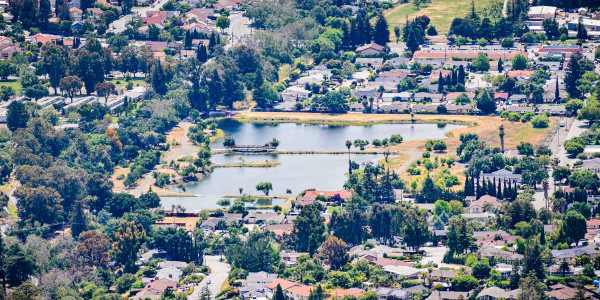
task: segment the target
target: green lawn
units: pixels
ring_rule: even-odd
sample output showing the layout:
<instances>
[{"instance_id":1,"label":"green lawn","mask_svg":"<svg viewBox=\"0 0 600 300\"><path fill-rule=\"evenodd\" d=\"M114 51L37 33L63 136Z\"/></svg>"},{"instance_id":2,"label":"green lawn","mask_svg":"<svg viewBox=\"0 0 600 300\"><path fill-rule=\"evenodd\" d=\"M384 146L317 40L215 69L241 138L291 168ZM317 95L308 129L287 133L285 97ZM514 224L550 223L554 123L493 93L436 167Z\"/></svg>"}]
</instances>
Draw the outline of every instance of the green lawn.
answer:
<instances>
[{"instance_id":1,"label":"green lawn","mask_svg":"<svg viewBox=\"0 0 600 300\"><path fill-rule=\"evenodd\" d=\"M431 0L431 2L421 6L419 11L412 2L400 4L384 13L389 25L391 36L395 38L393 30L395 26L402 27L406 20L407 16L410 19L423 15L428 16L431 20L431 25L435 26L439 34L447 34L450 28L452 21L455 17L465 17L471 8L471 0ZM496 0L478 0L474 1L477 12L489 5Z\"/></svg>"},{"instance_id":2,"label":"green lawn","mask_svg":"<svg viewBox=\"0 0 600 300\"><path fill-rule=\"evenodd\" d=\"M14 81L10 80L12 81L0 81L0 87L4 86L8 86L13 88L14 89L16 94L19 94L22 88L20 82L18 81Z\"/></svg>"},{"instance_id":3,"label":"green lawn","mask_svg":"<svg viewBox=\"0 0 600 300\"><path fill-rule=\"evenodd\" d=\"M128 81L132 83L134 88L140 86L146 86L149 84L143 79L138 78ZM114 83L117 88L126 86L128 82L124 79L112 79L107 81Z\"/></svg>"}]
</instances>

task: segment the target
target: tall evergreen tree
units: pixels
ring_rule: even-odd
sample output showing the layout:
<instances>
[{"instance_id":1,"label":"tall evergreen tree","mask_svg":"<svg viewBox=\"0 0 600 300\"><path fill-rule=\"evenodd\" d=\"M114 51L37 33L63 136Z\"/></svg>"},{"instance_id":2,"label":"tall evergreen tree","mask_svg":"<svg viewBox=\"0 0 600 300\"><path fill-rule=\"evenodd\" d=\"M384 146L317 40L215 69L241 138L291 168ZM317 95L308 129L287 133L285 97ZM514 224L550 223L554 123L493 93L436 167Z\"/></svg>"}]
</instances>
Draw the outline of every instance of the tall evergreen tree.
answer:
<instances>
[{"instance_id":1,"label":"tall evergreen tree","mask_svg":"<svg viewBox=\"0 0 600 300\"><path fill-rule=\"evenodd\" d=\"M560 102L559 85L558 79L558 75L556 75L555 93L555 102L558 103Z\"/></svg>"},{"instance_id":2,"label":"tall evergreen tree","mask_svg":"<svg viewBox=\"0 0 600 300\"><path fill-rule=\"evenodd\" d=\"M438 84L438 88L437 89L438 93L443 93L444 85L444 81L442 77L442 72L439 72Z\"/></svg>"},{"instance_id":3,"label":"tall evergreen tree","mask_svg":"<svg viewBox=\"0 0 600 300\"><path fill-rule=\"evenodd\" d=\"M571 97L572 98L581 98L581 92L578 88L578 81L582 76L582 74L579 63L580 56L573 55L569 61L567 68L566 73L564 80L566 88L566 90Z\"/></svg>"},{"instance_id":4,"label":"tall evergreen tree","mask_svg":"<svg viewBox=\"0 0 600 300\"><path fill-rule=\"evenodd\" d=\"M71 219L71 234L73 237L77 237L83 232L87 230L87 219L85 215L84 209L84 205L82 201L75 201L73 211L73 215Z\"/></svg>"},{"instance_id":5,"label":"tall evergreen tree","mask_svg":"<svg viewBox=\"0 0 600 300\"><path fill-rule=\"evenodd\" d=\"M275 293L273 297L273 300L286 300L286 298L283 292L282 288L280 284L277 284L276 292Z\"/></svg>"},{"instance_id":6,"label":"tall evergreen tree","mask_svg":"<svg viewBox=\"0 0 600 300\"><path fill-rule=\"evenodd\" d=\"M458 83L463 84L464 86L465 82L465 78L466 76L464 68L461 64L458 69L458 73L457 78Z\"/></svg>"},{"instance_id":7,"label":"tall evergreen tree","mask_svg":"<svg viewBox=\"0 0 600 300\"><path fill-rule=\"evenodd\" d=\"M501 58L500 58L498 62L498 72L501 73L502 73L504 69L503 68L503 62Z\"/></svg>"},{"instance_id":8,"label":"tall evergreen tree","mask_svg":"<svg viewBox=\"0 0 600 300\"><path fill-rule=\"evenodd\" d=\"M374 42L382 46L386 46L390 39L389 40L390 33L389 31L387 22L382 12L380 12L374 28L373 37Z\"/></svg>"},{"instance_id":9,"label":"tall evergreen tree","mask_svg":"<svg viewBox=\"0 0 600 300\"><path fill-rule=\"evenodd\" d=\"M208 60L208 56L207 49L205 45L200 45L197 50L197 59L201 62L203 63L207 61Z\"/></svg>"}]
</instances>

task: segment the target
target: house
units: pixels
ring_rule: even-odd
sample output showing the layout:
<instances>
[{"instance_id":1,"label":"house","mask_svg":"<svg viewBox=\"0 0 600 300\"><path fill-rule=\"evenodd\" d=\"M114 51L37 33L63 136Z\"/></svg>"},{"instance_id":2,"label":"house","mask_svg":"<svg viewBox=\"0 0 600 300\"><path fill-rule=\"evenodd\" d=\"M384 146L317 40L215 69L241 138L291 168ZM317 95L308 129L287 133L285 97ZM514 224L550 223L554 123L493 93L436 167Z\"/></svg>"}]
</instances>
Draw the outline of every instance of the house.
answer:
<instances>
[{"instance_id":1,"label":"house","mask_svg":"<svg viewBox=\"0 0 600 300\"><path fill-rule=\"evenodd\" d=\"M600 158L594 158L592 159L584 160L582 164L579 168L579 170L587 170L592 172L595 174L600 174Z\"/></svg>"},{"instance_id":2,"label":"house","mask_svg":"<svg viewBox=\"0 0 600 300\"><path fill-rule=\"evenodd\" d=\"M379 113L408 113L410 110L410 104L406 102L402 102L400 103L396 102L392 104L383 104L379 105L378 110Z\"/></svg>"},{"instance_id":3,"label":"house","mask_svg":"<svg viewBox=\"0 0 600 300\"><path fill-rule=\"evenodd\" d=\"M261 271L262 272L250 272L246 278L245 285L248 286L265 286L265 285L274 281L278 278L278 274L272 274Z\"/></svg>"},{"instance_id":4,"label":"house","mask_svg":"<svg viewBox=\"0 0 600 300\"><path fill-rule=\"evenodd\" d=\"M379 77L382 78L395 78L400 80L407 77L410 73L410 71L409 70L405 70L395 69L396 70L384 71L379 73Z\"/></svg>"},{"instance_id":5,"label":"house","mask_svg":"<svg viewBox=\"0 0 600 300\"><path fill-rule=\"evenodd\" d=\"M0 36L0 59L3 60L11 59L14 53L22 53L22 49L18 43L13 43L9 38L2 36Z\"/></svg>"},{"instance_id":6,"label":"house","mask_svg":"<svg viewBox=\"0 0 600 300\"><path fill-rule=\"evenodd\" d=\"M412 94L408 92L402 92L398 93L382 93L381 96L381 100L384 102L405 101L410 101L411 99Z\"/></svg>"},{"instance_id":7,"label":"house","mask_svg":"<svg viewBox=\"0 0 600 300\"><path fill-rule=\"evenodd\" d=\"M551 299L560 300L574 299L577 292L577 289L567 286L560 284L556 284L548 287L549 291L545 292L547 296ZM593 294L585 290L585 299L594 298Z\"/></svg>"},{"instance_id":8,"label":"house","mask_svg":"<svg viewBox=\"0 0 600 300\"><path fill-rule=\"evenodd\" d=\"M426 101L426 102L430 101L433 103L440 103L442 100L444 95L440 93L431 93L423 92L419 92L414 94L414 101L420 102L422 101Z\"/></svg>"},{"instance_id":9,"label":"house","mask_svg":"<svg viewBox=\"0 0 600 300\"><path fill-rule=\"evenodd\" d=\"M437 107L440 105L432 104L416 104L411 106L411 112L418 113L437 113Z\"/></svg>"},{"instance_id":10,"label":"house","mask_svg":"<svg viewBox=\"0 0 600 300\"><path fill-rule=\"evenodd\" d=\"M373 89L369 89L353 90L352 93L357 97L363 99L376 98L380 97L380 92L376 91L378 90L374 88Z\"/></svg>"},{"instance_id":11,"label":"house","mask_svg":"<svg viewBox=\"0 0 600 300\"><path fill-rule=\"evenodd\" d=\"M397 278L418 279L420 275L425 270L406 266L398 266L390 265L383 268L384 271L391 274L392 275Z\"/></svg>"},{"instance_id":12,"label":"house","mask_svg":"<svg viewBox=\"0 0 600 300\"><path fill-rule=\"evenodd\" d=\"M553 54L568 57L570 57L575 54L580 54L583 52L583 48L581 46L574 44L560 44L546 45L542 44L539 48L537 53L541 57Z\"/></svg>"},{"instance_id":13,"label":"house","mask_svg":"<svg viewBox=\"0 0 600 300\"><path fill-rule=\"evenodd\" d=\"M243 219L245 224L280 224L284 220L285 216L281 214L273 213L266 213L258 211L254 211L250 213Z\"/></svg>"},{"instance_id":14,"label":"house","mask_svg":"<svg viewBox=\"0 0 600 300\"><path fill-rule=\"evenodd\" d=\"M192 46L193 48L197 48L202 45L208 47L209 43L209 40L207 39L193 39L192 42Z\"/></svg>"},{"instance_id":15,"label":"house","mask_svg":"<svg viewBox=\"0 0 600 300\"><path fill-rule=\"evenodd\" d=\"M281 93L281 97L282 101L295 101L293 102L302 101L308 99L312 94L312 92L307 90L303 87L295 85L296 86L291 86L287 88L283 91Z\"/></svg>"},{"instance_id":16,"label":"house","mask_svg":"<svg viewBox=\"0 0 600 300\"><path fill-rule=\"evenodd\" d=\"M481 221L485 221L489 219L494 218L496 215L492 213L486 212L482 213L465 213L461 214L462 217L466 219L473 219Z\"/></svg>"},{"instance_id":17,"label":"house","mask_svg":"<svg viewBox=\"0 0 600 300\"><path fill-rule=\"evenodd\" d=\"M509 96L509 101L513 102L511 103L516 103L523 102L527 100L527 96L522 94L513 94Z\"/></svg>"},{"instance_id":18,"label":"house","mask_svg":"<svg viewBox=\"0 0 600 300\"><path fill-rule=\"evenodd\" d=\"M526 113L527 112L535 112L535 108L533 107L528 106L512 105L507 105L509 106L502 107L498 107L498 109L496 110L503 111L512 112L516 112L522 114Z\"/></svg>"},{"instance_id":19,"label":"house","mask_svg":"<svg viewBox=\"0 0 600 300\"><path fill-rule=\"evenodd\" d=\"M555 19L556 14L557 10L557 7L549 6L531 6L527 14L529 19Z\"/></svg>"},{"instance_id":20,"label":"house","mask_svg":"<svg viewBox=\"0 0 600 300\"><path fill-rule=\"evenodd\" d=\"M475 96L475 94L471 92L449 92L451 93L447 93L445 99L449 102L455 102L458 97L463 94L466 96L468 97L466 98L473 99Z\"/></svg>"},{"instance_id":21,"label":"house","mask_svg":"<svg viewBox=\"0 0 600 300\"><path fill-rule=\"evenodd\" d=\"M130 299L136 300L143 299L160 299L163 293L168 289L174 290L178 286L176 281L161 279L154 279L145 285L144 288L132 297Z\"/></svg>"},{"instance_id":22,"label":"house","mask_svg":"<svg viewBox=\"0 0 600 300\"><path fill-rule=\"evenodd\" d=\"M310 294L314 287L302 285L297 285L290 288L286 291L288 293L286 293L290 300L308 300L308 298Z\"/></svg>"},{"instance_id":23,"label":"house","mask_svg":"<svg viewBox=\"0 0 600 300\"><path fill-rule=\"evenodd\" d=\"M168 42L160 41L148 41L144 43L146 44L145 45L151 48L149 49L154 52L158 52L167 48L168 48Z\"/></svg>"},{"instance_id":24,"label":"house","mask_svg":"<svg viewBox=\"0 0 600 300\"><path fill-rule=\"evenodd\" d=\"M357 298L358 298L363 295L364 291L358 288L351 288L347 289L337 288L328 293L330 296L337 299L341 299L345 297L346 296L351 296Z\"/></svg>"},{"instance_id":25,"label":"house","mask_svg":"<svg viewBox=\"0 0 600 300\"><path fill-rule=\"evenodd\" d=\"M505 290L498 287L487 287L489 288L485 288L479 292L476 299L481 300L494 300L498 299L511 300L515 300L519 294L519 290Z\"/></svg>"},{"instance_id":26,"label":"house","mask_svg":"<svg viewBox=\"0 0 600 300\"><path fill-rule=\"evenodd\" d=\"M400 288L380 287L378 287L375 291L381 300L407 300L411 299L411 297L412 293L410 293Z\"/></svg>"},{"instance_id":27,"label":"house","mask_svg":"<svg viewBox=\"0 0 600 300\"><path fill-rule=\"evenodd\" d=\"M468 299L471 293L467 292L445 291L432 291L431 295L425 299L428 300L451 300L464 299Z\"/></svg>"},{"instance_id":28,"label":"house","mask_svg":"<svg viewBox=\"0 0 600 300\"><path fill-rule=\"evenodd\" d=\"M492 211L496 211L497 210L502 209L502 204L496 199L498 198L488 195L484 195L477 200L470 203L466 210L466 212L471 213L479 213L484 212L488 210ZM486 207L490 208L486 209Z\"/></svg>"},{"instance_id":29,"label":"house","mask_svg":"<svg viewBox=\"0 0 600 300\"><path fill-rule=\"evenodd\" d=\"M290 252L284 251L280 251L280 256L282 260L286 265L288 267L293 267L302 255L309 255L309 253L297 252L294 251ZM293 228L293 224L291 224L292 226Z\"/></svg>"},{"instance_id":30,"label":"house","mask_svg":"<svg viewBox=\"0 0 600 300\"><path fill-rule=\"evenodd\" d=\"M564 105L556 105L540 104L542 105L538 105L536 110L536 114L540 114L547 113L550 115L557 116L563 116L567 114L567 111Z\"/></svg>"},{"instance_id":31,"label":"house","mask_svg":"<svg viewBox=\"0 0 600 300\"><path fill-rule=\"evenodd\" d=\"M42 33L38 33L30 37L30 40L34 43L43 44L41 45L48 43L48 42L55 43L61 38L59 36L43 34Z\"/></svg>"},{"instance_id":32,"label":"house","mask_svg":"<svg viewBox=\"0 0 600 300\"><path fill-rule=\"evenodd\" d=\"M361 66L362 67L371 67L375 69L379 69L383 64L383 58L356 58L355 63Z\"/></svg>"},{"instance_id":33,"label":"house","mask_svg":"<svg viewBox=\"0 0 600 300\"><path fill-rule=\"evenodd\" d=\"M535 72L534 71L526 70L512 70L508 72L507 71L507 76L512 78L518 81L527 80L532 76L533 76Z\"/></svg>"},{"instance_id":34,"label":"house","mask_svg":"<svg viewBox=\"0 0 600 300\"><path fill-rule=\"evenodd\" d=\"M492 246L488 246L480 248L477 252L477 256L479 259L490 258L494 258L498 262L503 262L508 264L512 264L516 262L520 262L523 258L523 255L507 251L503 251Z\"/></svg>"},{"instance_id":35,"label":"house","mask_svg":"<svg viewBox=\"0 0 600 300\"><path fill-rule=\"evenodd\" d=\"M352 113L363 113L364 109L364 105L361 103L351 103L349 106L349 112Z\"/></svg>"},{"instance_id":36,"label":"house","mask_svg":"<svg viewBox=\"0 0 600 300\"><path fill-rule=\"evenodd\" d=\"M284 293L289 289L297 285L298 284L284 279L278 278L277 279L271 282L266 284L265 287L268 290L269 294L275 294L278 284L284 292Z\"/></svg>"},{"instance_id":37,"label":"house","mask_svg":"<svg viewBox=\"0 0 600 300\"><path fill-rule=\"evenodd\" d=\"M510 276L512 274L513 266L508 264L502 263L498 263L492 268L497 271L501 274L502 280L507 280Z\"/></svg>"},{"instance_id":38,"label":"house","mask_svg":"<svg viewBox=\"0 0 600 300\"><path fill-rule=\"evenodd\" d=\"M192 23L185 24L179 27L187 31L198 33L201 33L208 34L212 33L212 29L209 28L206 23L200 22L190 22Z\"/></svg>"},{"instance_id":39,"label":"house","mask_svg":"<svg viewBox=\"0 0 600 300\"><path fill-rule=\"evenodd\" d=\"M365 55L369 55L381 53L384 49L384 47L375 43L370 43L356 48L355 52L356 54Z\"/></svg>"},{"instance_id":40,"label":"house","mask_svg":"<svg viewBox=\"0 0 600 300\"><path fill-rule=\"evenodd\" d=\"M447 270L435 269L430 273L431 278L435 281L441 282L445 282L447 280L451 281L456 275L456 271L451 270Z\"/></svg>"},{"instance_id":41,"label":"house","mask_svg":"<svg viewBox=\"0 0 600 300\"><path fill-rule=\"evenodd\" d=\"M472 109L473 111L473 105L469 104L460 105L452 104L447 104L445 105L448 113L455 114L462 114L470 112Z\"/></svg>"},{"instance_id":42,"label":"house","mask_svg":"<svg viewBox=\"0 0 600 300\"><path fill-rule=\"evenodd\" d=\"M551 250L553 257L557 260L565 260L569 262L573 262L575 258L585 255L589 256L592 259L599 255L600 251L596 250L590 246L586 246L582 247L574 248L559 250Z\"/></svg>"},{"instance_id":43,"label":"house","mask_svg":"<svg viewBox=\"0 0 600 300\"><path fill-rule=\"evenodd\" d=\"M491 181L499 180L503 182L507 181L513 184L516 184L521 182L521 174L515 174L512 172L505 169L503 169L490 173L485 173L481 172L480 176L480 180Z\"/></svg>"},{"instance_id":44,"label":"house","mask_svg":"<svg viewBox=\"0 0 600 300\"><path fill-rule=\"evenodd\" d=\"M83 14L82 10L76 7L73 7L69 9L69 14L73 21L82 21L82 18Z\"/></svg>"},{"instance_id":45,"label":"house","mask_svg":"<svg viewBox=\"0 0 600 300\"><path fill-rule=\"evenodd\" d=\"M208 17L204 12L199 9L193 9L189 11L184 15L190 20L193 19L195 19L196 21L207 22L208 18Z\"/></svg>"},{"instance_id":46,"label":"house","mask_svg":"<svg viewBox=\"0 0 600 300\"><path fill-rule=\"evenodd\" d=\"M498 92L494 93L494 100L497 101L507 101L509 97L509 94L505 92Z\"/></svg>"}]
</instances>

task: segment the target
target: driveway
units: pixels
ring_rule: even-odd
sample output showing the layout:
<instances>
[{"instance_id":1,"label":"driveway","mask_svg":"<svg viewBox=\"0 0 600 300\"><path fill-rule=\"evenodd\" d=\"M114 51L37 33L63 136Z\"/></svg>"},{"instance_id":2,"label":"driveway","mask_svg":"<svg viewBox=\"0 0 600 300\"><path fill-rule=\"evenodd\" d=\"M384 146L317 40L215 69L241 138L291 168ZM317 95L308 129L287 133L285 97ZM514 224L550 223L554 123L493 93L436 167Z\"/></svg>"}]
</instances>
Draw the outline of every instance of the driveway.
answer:
<instances>
[{"instance_id":1,"label":"driveway","mask_svg":"<svg viewBox=\"0 0 600 300\"><path fill-rule=\"evenodd\" d=\"M205 264L209 267L211 271L209 275L202 280L194 289L193 293L188 296L188 300L195 300L200 299L200 295L204 287L207 285L211 295L211 299L214 299L216 295L218 295L221 290L221 287L228 277L231 268L229 264L220 261L221 256L204 256ZM207 283L210 281L210 284Z\"/></svg>"}]
</instances>

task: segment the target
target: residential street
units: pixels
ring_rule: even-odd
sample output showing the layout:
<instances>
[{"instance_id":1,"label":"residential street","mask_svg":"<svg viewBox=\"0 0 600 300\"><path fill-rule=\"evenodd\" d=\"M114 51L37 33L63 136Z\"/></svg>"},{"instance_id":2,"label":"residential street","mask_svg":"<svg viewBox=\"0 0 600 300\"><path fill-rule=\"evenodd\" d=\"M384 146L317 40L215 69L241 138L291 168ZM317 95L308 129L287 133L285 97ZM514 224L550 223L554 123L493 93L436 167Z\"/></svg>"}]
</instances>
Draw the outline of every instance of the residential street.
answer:
<instances>
[{"instance_id":1,"label":"residential street","mask_svg":"<svg viewBox=\"0 0 600 300\"><path fill-rule=\"evenodd\" d=\"M228 43L226 47L227 48L234 46L239 43L245 37L251 34L251 30L249 26L251 22L248 18L244 17L241 12L231 13L229 18L231 22L229 28L227 28L226 32L228 36Z\"/></svg>"},{"instance_id":2,"label":"residential street","mask_svg":"<svg viewBox=\"0 0 600 300\"><path fill-rule=\"evenodd\" d=\"M563 166L568 165L572 165L576 159L570 157L566 152L563 146L565 140L578 136L587 129L587 125L582 121L572 118L560 118L560 121L564 121L566 126L564 127L560 127L554 135L548 145L552 152L554 157L559 159L559 165ZM536 209L544 208L546 204L544 197L544 191L539 184L533 197L533 204ZM548 197L551 197L556 188L554 182L554 180L551 175L552 171L552 167L548 169L549 175L549 186Z\"/></svg>"},{"instance_id":3,"label":"residential street","mask_svg":"<svg viewBox=\"0 0 600 300\"><path fill-rule=\"evenodd\" d=\"M133 15L140 15L141 17L145 16L147 11L158 11L162 6L168 2L168 0L158 0L157 2L150 6L143 7L138 9L132 9L132 14L127 15L120 18L111 23L107 32L119 33L123 32L126 28L127 23L131 20Z\"/></svg>"},{"instance_id":4,"label":"residential street","mask_svg":"<svg viewBox=\"0 0 600 300\"><path fill-rule=\"evenodd\" d=\"M203 279L194 289L193 293L188 296L188 300L194 300L199 299L201 293L204 286L208 286L211 295L211 299L214 299L217 294L221 291L221 287L229 275L229 272L231 268L229 264L220 261L221 256L208 256L208 255L204 257L206 265L210 268L211 272L208 276ZM210 281L210 284L207 283Z\"/></svg>"}]
</instances>

